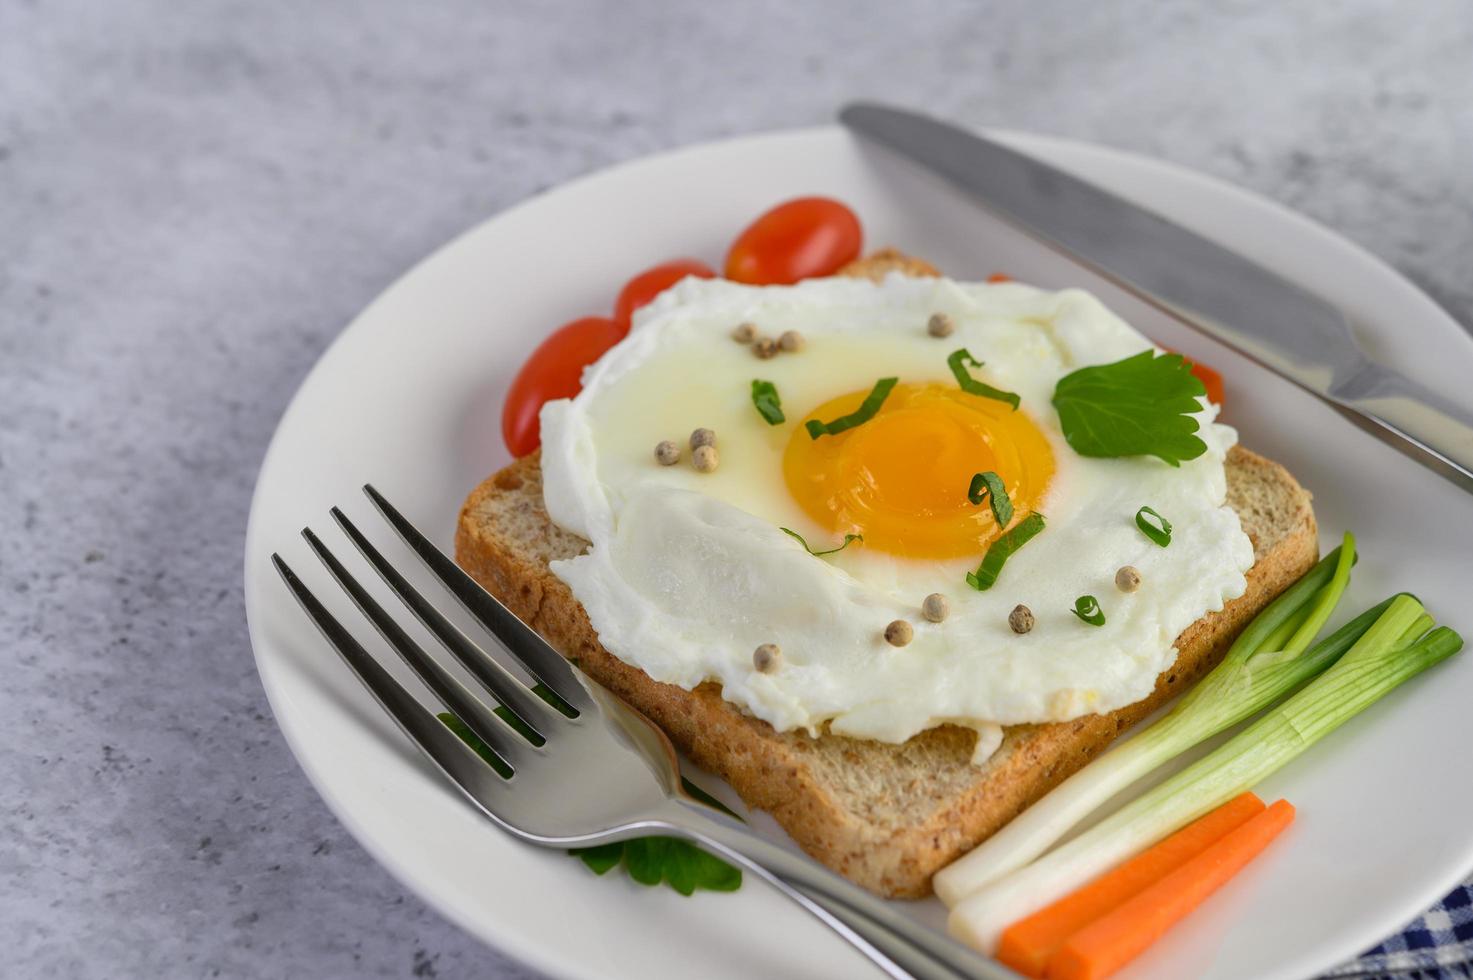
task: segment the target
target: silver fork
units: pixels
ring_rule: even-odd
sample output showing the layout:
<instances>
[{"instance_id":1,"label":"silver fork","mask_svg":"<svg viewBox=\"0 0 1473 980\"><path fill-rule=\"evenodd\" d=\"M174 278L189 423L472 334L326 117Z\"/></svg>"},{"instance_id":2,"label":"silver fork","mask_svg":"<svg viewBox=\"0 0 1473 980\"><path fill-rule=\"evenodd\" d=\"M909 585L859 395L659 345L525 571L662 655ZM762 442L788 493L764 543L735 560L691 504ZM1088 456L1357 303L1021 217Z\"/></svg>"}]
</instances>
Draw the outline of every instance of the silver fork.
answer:
<instances>
[{"instance_id":1,"label":"silver fork","mask_svg":"<svg viewBox=\"0 0 1473 980\"><path fill-rule=\"evenodd\" d=\"M493 768L399 684L322 604L277 553L272 562L302 608L359 679L416 746L491 820L523 841L556 848L587 846L656 833L689 839L771 884L857 947L892 977L945 980L963 977L1012 978L1017 975L903 915L892 906L806 858L788 851L683 793L673 747L655 724L573 669L568 662L419 532L370 485L363 489L395 531L469 613L539 684L534 693L437 610L335 506L330 512L338 525L398 598L485 690L479 696L432 657L375 601L309 527L301 532L313 551L376 629L439 701L483 741L501 764ZM481 700L487 694L521 723L506 722Z\"/></svg>"}]
</instances>

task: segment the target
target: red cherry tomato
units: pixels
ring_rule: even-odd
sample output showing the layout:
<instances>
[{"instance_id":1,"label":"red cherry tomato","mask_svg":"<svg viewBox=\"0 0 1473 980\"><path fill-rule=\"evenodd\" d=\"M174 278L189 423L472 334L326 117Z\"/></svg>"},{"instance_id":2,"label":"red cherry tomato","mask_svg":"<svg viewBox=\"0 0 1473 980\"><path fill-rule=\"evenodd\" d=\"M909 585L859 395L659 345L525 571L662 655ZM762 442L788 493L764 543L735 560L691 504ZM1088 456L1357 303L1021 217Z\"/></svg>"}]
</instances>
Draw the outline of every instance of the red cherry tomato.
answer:
<instances>
[{"instance_id":1,"label":"red cherry tomato","mask_svg":"<svg viewBox=\"0 0 1473 980\"><path fill-rule=\"evenodd\" d=\"M783 203L763 214L740 234L733 244L726 260L725 275L730 280L756 285L791 284L803 279L832 275L859 256L863 238L860 222L852 211L840 202L822 197L804 197Z\"/></svg>"},{"instance_id":2,"label":"red cherry tomato","mask_svg":"<svg viewBox=\"0 0 1473 980\"><path fill-rule=\"evenodd\" d=\"M1221 375L1213 369L1201 363L1188 359L1188 363L1191 364L1191 371L1204 385L1207 396L1212 403L1220 406L1224 404L1224 384Z\"/></svg>"},{"instance_id":3,"label":"red cherry tomato","mask_svg":"<svg viewBox=\"0 0 1473 980\"><path fill-rule=\"evenodd\" d=\"M1203 383L1208 398L1212 403L1220 406L1224 404L1224 384L1221 375L1212 368L1183 355L1191 369L1191 373ZM1170 348L1163 348L1169 353L1181 353Z\"/></svg>"},{"instance_id":4,"label":"red cherry tomato","mask_svg":"<svg viewBox=\"0 0 1473 980\"><path fill-rule=\"evenodd\" d=\"M647 269L629 280L618 295L614 310L614 321L619 326L622 336L628 332L633 312L685 277L713 278L716 273L706 265L696 259L680 258Z\"/></svg>"},{"instance_id":5,"label":"red cherry tomato","mask_svg":"<svg viewBox=\"0 0 1473 980\"><path fill-rule=\"evenodd\" d=\"M509 388L503 410L502 423L504 442L514 457L523 457L540 446L539 412L545 401L574 396L581 388L582 371L622 338L623 334L613 320L603 317L585 317L563 325L543 341L524 364Z\"/></svg>"}]
</instances>

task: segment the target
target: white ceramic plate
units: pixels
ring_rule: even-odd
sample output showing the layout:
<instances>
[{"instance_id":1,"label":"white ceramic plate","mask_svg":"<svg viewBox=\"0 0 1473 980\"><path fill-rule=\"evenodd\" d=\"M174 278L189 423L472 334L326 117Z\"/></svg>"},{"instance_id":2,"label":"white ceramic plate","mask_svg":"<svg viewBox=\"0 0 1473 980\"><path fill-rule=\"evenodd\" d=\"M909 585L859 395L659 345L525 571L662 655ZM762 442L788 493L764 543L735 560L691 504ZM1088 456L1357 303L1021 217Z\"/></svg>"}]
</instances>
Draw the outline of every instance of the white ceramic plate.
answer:
<instances>
[{"instance_id":1,"label":"white ceramic plate","mask_svg":"<svg viewBox=\"0 0 1473 980\"><path fill-rule=\"evenodd\" d=\"M642 160L578 181L490 219L421 263L368 307L323 356L284 415L261 470L246 537L245 582L251 637L263 682L281 728L309 777L352 833L404 883L469 932L554 975L574 977L862 976L871 968L858 955L762 886L687 899L614 876L596 880L576 859L515 843L477 815L425 764L313 631L268 565L277 550L326 598L336 592L296 535L309 522L356 561L326 515L338 503L375 533L381 528L358 489L369 480L448 549L463 495L507 460L498 431L503 390L527 352L553 327L577 316L607 310L624 278L648 264L688 253L718 264L731 237L765 207L794 195L822 192L846 200L863 217L869 246L892 244L930 259L960 279L1001 271L1041 285L1091 287L1150 336L1216 366L1227 377L1227 420L1241 428L1244 444L1286 463L1313 492L1327 544L1345 527L1358 532L1364 554L1347 607L1361 608L1397 589L1413 589L1447 622L1473 634L1467 599L1473 562L1473 499L1365 435L1304 394L1050 254L927 176L831 127L731 140ZM1265 783L1262 794L1292 798L1300 817L1282 840L1128 971L1131 977L1296 978L1314 975L1377 942L1445 893L1473 864L1473 782L1458 759L1473 737L1473 656L1464 655L1399 690ZM1325 230L1258 197L1174 167L1091 146L1018 134L997 134L1014 145L1173 216L1343 304L1371 346L1392 363L1455 395L1473 367L1473 343L1444 312L1384 264ZM342 601L332 606L377 650L371 629ZM934 901L917 913L937 919Z\"/></svg>"}]
</instances>

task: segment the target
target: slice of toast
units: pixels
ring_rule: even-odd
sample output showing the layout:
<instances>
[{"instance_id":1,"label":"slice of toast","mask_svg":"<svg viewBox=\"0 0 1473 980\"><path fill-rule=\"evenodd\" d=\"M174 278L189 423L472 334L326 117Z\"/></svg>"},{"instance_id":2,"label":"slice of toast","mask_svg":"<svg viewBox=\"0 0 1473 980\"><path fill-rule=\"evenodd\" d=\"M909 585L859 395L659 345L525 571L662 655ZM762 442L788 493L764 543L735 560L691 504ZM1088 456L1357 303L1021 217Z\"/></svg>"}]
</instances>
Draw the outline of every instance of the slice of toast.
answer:
<instances>
[{"instance_id":1,"label":"slice of toast","mask_svg":"<svg viewBox=\"0 0 1473 980\"><path fill-rule=\"evenodd\" d=\"M1237 633L1262 607L1311 567L1317 558L1317 531L1309 496L1283 467L1236 446L1227 457L1228 504L1236 511L1256 551L1245 594L1193 624L1177 639L1178 658L1147 699L1106 715L1091 715L1062 723L1010 727L998 752L982 767L969 762L976 735L970 730L944 725L897 745L826 734L815 739L801 732L781 733L722 699L719 684L706 683L691 691L655 681L605 650L571 590L548 570L548 562L579 555L588 542L553 525L544 508L539 454L516 461L475 488L460 512L455 555L463 568L588 674L652 718L694 762L726 779L749 806L769 811L805 852L871 891L890 897L924 897L934 872L976 845L1108 746L1115 737L1216 665ZM922 261L888 250L848 266L843 274L878 277L890 271L936 276L936 270Z\"/></svg>"}]
</instances>

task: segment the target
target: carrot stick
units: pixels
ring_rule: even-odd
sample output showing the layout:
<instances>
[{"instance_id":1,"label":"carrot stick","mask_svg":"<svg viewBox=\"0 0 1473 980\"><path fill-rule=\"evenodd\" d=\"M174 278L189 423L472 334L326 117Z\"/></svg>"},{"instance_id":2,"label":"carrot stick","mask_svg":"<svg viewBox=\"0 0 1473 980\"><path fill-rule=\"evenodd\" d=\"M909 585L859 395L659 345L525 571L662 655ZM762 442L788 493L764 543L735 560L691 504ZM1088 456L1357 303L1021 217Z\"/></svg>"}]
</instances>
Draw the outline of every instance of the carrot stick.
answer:
<instances>
[{"instance_id":1,"label":"carrot stick","mask_svg":"<svg viewBox=\"0 0 1473 980\"><path fill-rule=\"evenodd\" d=\"M1286 800L1280 800L1105 916L1072 935L1049 962L1045 973L1049 980L1102 980L1136 957L1259 854L1293 819L1295 810Z\"/></svg>"},{"instance_id":2,"label":"carrot stick","mask_svg":"<svg viewBox=\"0 0 1473 980\"><path fill-rule=\"evenodd\" d=\"M1171 835L1145 851L1056 902L1009 926L1002 934L996 956L1003 963L1028 977L1042 977L1051 958L1074 933L1106 914L1197 855L1230 832L1264 811L1266 805L1253 793L1246 791Z\"/></svg>"}]
</instances>

